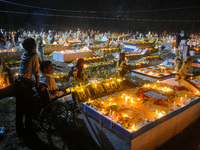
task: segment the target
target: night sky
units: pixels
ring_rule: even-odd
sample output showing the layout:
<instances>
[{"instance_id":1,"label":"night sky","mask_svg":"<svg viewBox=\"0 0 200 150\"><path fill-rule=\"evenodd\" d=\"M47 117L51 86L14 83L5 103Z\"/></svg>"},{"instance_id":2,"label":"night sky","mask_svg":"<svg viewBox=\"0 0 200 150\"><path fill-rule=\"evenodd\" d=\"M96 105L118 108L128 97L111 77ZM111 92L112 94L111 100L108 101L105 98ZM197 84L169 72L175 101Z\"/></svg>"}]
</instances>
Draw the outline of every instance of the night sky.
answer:
<instances>
[{"instance_id":1,"label":"night sky","mask_svg":"<svg viewBox=\"0 0 200 150\"><path fill-rule=\"evenodd\" d=\"M16 30L22 27L22 28L32 30L44 30L53 29L58 30L75 29L80 28L85 30L90 29L105 31L116 31L120 32L125 31L135 31L148 32L149 30L157 32L163 32L165 29L169 32L175 32L182 29L188 32L200 32L200 0L191 0L193 1L185 0L116 0L112 1L104 0L99 1L93 0L44 0L40 1L26 0L0 0L0 28L3 28L7 30ZM7 2L13 2L18 4L12 4ZM43 8L50 8L48 10ZM61 11L63 10L69 10L67 11ZM39 7L41 8L34 8Z\"/></svg>"}]
</instances>

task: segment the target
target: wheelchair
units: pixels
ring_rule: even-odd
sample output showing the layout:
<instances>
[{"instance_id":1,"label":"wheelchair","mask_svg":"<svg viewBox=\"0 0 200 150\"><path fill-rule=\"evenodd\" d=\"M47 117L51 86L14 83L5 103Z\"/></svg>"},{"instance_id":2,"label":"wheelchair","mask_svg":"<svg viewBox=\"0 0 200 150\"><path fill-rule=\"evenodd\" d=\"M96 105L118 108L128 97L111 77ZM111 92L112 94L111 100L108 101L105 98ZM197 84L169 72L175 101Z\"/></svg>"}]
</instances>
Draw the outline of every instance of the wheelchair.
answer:
<instances>
[{"instance_id":1,"label":"wheelchair","mask_svg":"<svg viewBox=\"0 0 200 150\"><path fill-rule=\"evenodd\" d=\"M54 130L59 127L62 123L66 123L76 125L74 126L78 127L82 126L82 122L80 121L81 119L79 118L81 113L81 109L78 102L74 100L71 92L64 95L63 96L53 100L53 102L50 98L50 94L47 87L44 83L40 83L41 86L45 86L47 88L43 91L39 91L41 90L36 89L36 93L34 96L34 104L33 119L39 121L39 123L42 129L46 131L50 131Z\"/></svg>"}]
</instances>

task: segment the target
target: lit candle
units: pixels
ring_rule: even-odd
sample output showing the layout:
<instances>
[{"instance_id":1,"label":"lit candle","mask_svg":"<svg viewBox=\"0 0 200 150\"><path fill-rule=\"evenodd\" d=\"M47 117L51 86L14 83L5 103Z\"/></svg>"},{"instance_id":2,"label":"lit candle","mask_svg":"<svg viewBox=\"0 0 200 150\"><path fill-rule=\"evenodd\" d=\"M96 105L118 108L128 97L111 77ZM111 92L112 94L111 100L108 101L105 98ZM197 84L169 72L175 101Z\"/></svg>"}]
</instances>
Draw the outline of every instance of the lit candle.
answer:
<instances>
[{"instance_id":1,"label":"lit candle","mask_svg":"<svg viewBox=\"0 0 200 150\"><path fill-rule=\"evenodd\" d=\"M133 105L133 98L131 98L131 105Z\"/></svg>"},{"instance_id":2,"label":"lit candle","mask_svg":"<svg viewBox=\"0 0 200 150\"><path fill-rule=\"evenodd\" d=\"M158 118L161 118L163 115L160 111L158 114Z\"/></svg>"},{"instance_id":3,"label":"lit candle","mask_svg":"<svg viewBox=\"0 0 200 150\"><path fill-rule=\"evenodd\" d=\"M124 114L123 117L128 117L128 115L126 114Z\"/></svg>"},{"instance_id":4,"label":"lit candle","mask_svg":"<svg viewBox=\"0 0 200 150\"><path fill-rule=\"evenodd\" d=\"M117 123L118 121L118 115L116 121Z\"/></svg>"},{"instance_id":5,"label":"lit candle","mask_svg":"<svg viewBox=\"0 0 200 150\"><path fill-rule=\"evenodd\" d=\"M125 102L127 105L127 95L125 98Z\"/></svg>"},{"instance_id":6,"label":"lit candle","mask_svg":"<svg viewBox=\"0 0 200 150\"><path fill-rule=\"evenodd\" d=\"M182 106L183 100L182 96L180 102L182 103L180 103Z\"/></svg>"},{"instance_id":7,"label":"lit candle","mask_svg":"<svg viewBox=\"0 0 200 150\"><path fill-rule=\"evenodd\" d=\"M136 125L132 125L131 129L132 131L136 131L137 130L135 126Z\"/></svg>"},{"instance_id":8,"label":"lit candle","mask_svg":"<svg viewBox=\"0 0 200 150\"><path fill-rule=\"evenodd\" d=\"M174 100L174 110L176 107L175 101Z\"/></svg>"},{"instance_id":9,"label":"lit candle","mask_svg":"<svg viewBox=\"0 0 200 150\"><path fill-rule=\"evenodd\" d=\"M114 119L114 110L112 113L112 119Z\"/></svg>"},{"instance_id":10,"label":"lit candle","mask_svg":"<svg viewBox=\"0 0 200 150\"><path fill-rule=\"evenodd\" d=\"M102 108L102 114L104 114L104 108Z\"/></svg>"},{"instance_id":11,"label":"lit candle","mask_svg":"<svg viewBox=\"0 0 200 150\"><path fill-rule=\"evenodd\" d=\"M147 122L147 118L145 118L145 125Z\"/></svg>"},{"instance_id":12,"label":"lit candle","mask_svg":"<svg viewBox=\"0 0 200 150\"><path fill-rule=\"evenodd\" d=\"M109 117L111 117L111 108L109 112Z\"/></svg>"}]
</instances>

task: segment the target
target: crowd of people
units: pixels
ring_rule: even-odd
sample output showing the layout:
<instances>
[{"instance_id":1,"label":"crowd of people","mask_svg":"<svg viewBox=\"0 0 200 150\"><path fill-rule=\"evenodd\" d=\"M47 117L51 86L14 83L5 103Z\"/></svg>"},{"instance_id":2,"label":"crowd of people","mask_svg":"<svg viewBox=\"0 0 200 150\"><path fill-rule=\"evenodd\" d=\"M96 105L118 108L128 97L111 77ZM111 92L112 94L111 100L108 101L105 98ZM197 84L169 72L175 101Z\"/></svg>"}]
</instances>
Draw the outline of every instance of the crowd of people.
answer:
<instances>
[{"instance_id":1,"label":"crowd of people","mask_svg":"<svg viewBox=\"0 0 200 150\"><path fill-rule=\"evenodd\" d=\"M137 31L137 32L118 33L116 32L107 32L103 33L99 31L89 30L84 31L79 29L75 31L75 30L60 31L50 30L46 32L42 31L40 32L34 31L36 30L30 31L26 31L22 29L17 31L8 32L1 29L0 32L0 49L11 49L15 47L20 45L26 38L34 38L38 46L42 44L48 45L51 44L66 44L73 41L86 42L91 41L89 42L96 41L107 41L109 38L111 42L115 42L120 38L122 42L125 40L129 40L129 41L133 40L138 40L146 38L149 39L156 39L154 40L163 42L164 41L169 42L177 41L178 45L176 47L178 46L181 40L187 40L186 44L196 46L198 42L199 44L200 38L200 34L188 34L183 32L169 33L164 32L160 34L152 32L150 32L143 34Z\"/></svg>"}]
</instances>

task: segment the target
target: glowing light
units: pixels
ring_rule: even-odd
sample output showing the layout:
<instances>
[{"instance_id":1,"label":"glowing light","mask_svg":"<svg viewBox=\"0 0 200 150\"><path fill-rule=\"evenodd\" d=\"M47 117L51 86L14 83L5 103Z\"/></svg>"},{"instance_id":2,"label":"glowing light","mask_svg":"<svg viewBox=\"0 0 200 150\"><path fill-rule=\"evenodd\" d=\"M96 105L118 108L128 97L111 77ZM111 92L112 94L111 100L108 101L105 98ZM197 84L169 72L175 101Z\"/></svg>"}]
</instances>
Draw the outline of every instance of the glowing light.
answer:
<instances>
[{"instance_id":1,"label":"glowing light","mask_svg":"<svg viewBox=\"0 0 200 150\"><path fill-rule=\"evenodd\" d=\"M128 97L126 95L125 100L127 102Z\"/></svg>"},{"instance_id":2,"label":"glowing light","mask_svg":"<svg viewBox=\"0 0 200 150\"><path fill-rule=\"evenodd\" d=\"M128 117L128 115L126 114L124 114L123 117Z\"/></svg>"},{"instance_id":3,"label":"glowing light","mask_svg":"<svg viewBox=\"0 0 200 150\"><path fill-rule=\"evenodd\" d=\"M160 111L158 114L158 118L164 117L163 116L163 115Z\"/></svg>"},{"instance_id":4,"label":"glowing light","mask_svg":"<svg viewBox=\"0 0 200 150\"><path fill-rule=\"evenodd\" d=\"M14 76L18 76L18 72L17 71L14 75Z\"/></svg>"},{"instance_id":5,"label":"glowing light","mask_svg":"<svg viewBox=\"0 0 200 150\"><path fill-rule=\"evenodd\" d=\"M133 103L133 98L131 98L131 103Z\"/></svg>"},{"instance_id":6,"label":"glowing light","mask_svg":"<svg viewBox=\"0 0 200 150\"><path fill-rule=\"evenodd\" d=\"M149 84L145 84L143 87L147 88L151 86Z\"/></svg>"},{"instance_id":7,"label":"glowing light","mask_svg":"<svg viewBox=\"0 0 200 150\"><path fill-rule=\"evenodd\" d=\"M160 89L164 92L169 92L174 91L172 89L167 87L164 87Z\"/></svg>"},{"instance_id":8,"label":"glowing light","mask_svg":"<svg viewBox=\"0 0 200 150\"><path fill-rule=\"evenodd\" d=\"M132 131L136 131L137 130L135 125L132 125L131 130Z\"/></svg>"},{"instance_id":9,"label":"glowing light","mask_svg":"<svg viewBox=\"0 0 200 150\"><path fill-rule=\"evenodd\" d=\"M152 72L147 73L150 75L154 75L154 73Z\"/></svg>"},{"instance_id":10,"label":"glowing light","mask_svg":"<svg viewBox=\"0 0 200 150\"><path fill-rule=\"evenodd\" d=\"M156 83L160 83L159 79L158 81L157 79Z\"/></svg>"}]
</instances>

